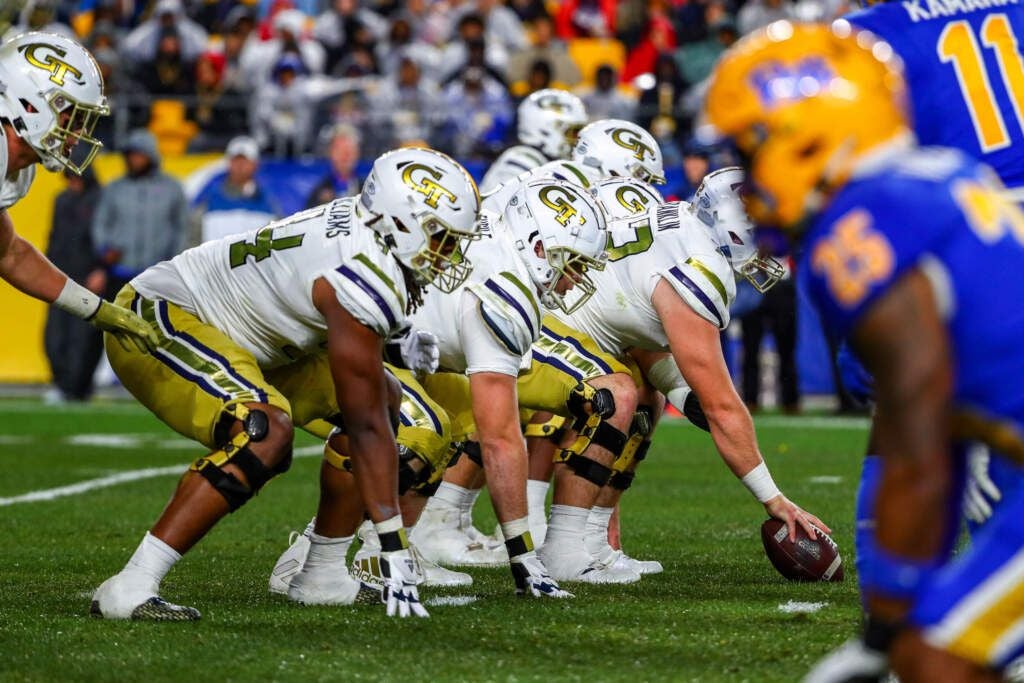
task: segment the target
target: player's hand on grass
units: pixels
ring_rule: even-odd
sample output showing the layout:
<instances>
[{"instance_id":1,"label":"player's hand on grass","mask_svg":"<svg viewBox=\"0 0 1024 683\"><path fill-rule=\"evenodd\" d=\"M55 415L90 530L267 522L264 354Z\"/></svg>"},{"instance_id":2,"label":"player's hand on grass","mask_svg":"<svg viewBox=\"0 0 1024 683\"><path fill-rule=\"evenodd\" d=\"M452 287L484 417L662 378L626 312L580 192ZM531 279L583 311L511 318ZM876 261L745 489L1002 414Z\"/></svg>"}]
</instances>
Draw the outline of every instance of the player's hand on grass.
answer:
<instances>
[{"instance_id":1,"label":"player's hand on grass","mask_svg":"<svg viewBox=\"0 0 1024 683\"><path fill-rule=\"evenodd\" d=\"M804 678L802 683L869 683L881 681L888 671L888 658L885 653L868 647L862 639L856 639L849 641L820 660Z\"/></svg>"},{"instance_id":2,"label":"player's hand on grass","mask_svg":"<svg viewBox=\"0 0 1024 683\"><path fill-rule=\"evenodd\" d=\"M978 524L983 524L992 515L993 505L1001 500L1001 492L989 476L989 469L990 455L986 446L979 444L975 444L968 450L968 479L965 487L963 505L965 517Z\"/></svg>"},{"instance_id":3,"label":"player's hand on grass","mask_svg":"<svg viewBox=\"0 0 1024 683\"><path fill-rule=\"evenodd\" d=\"M516 586L516 594L532 597L565 598L575 597L573 594L560 588L556 582L550 576L542 561L534 553L514 557L510 563Z\"/></svg>"},{"instance_id":4,"label":"player's hand on grass","mask_svg":"<svg viewBox=\"0 0 1024 683\"><path fill-rule=\"evenodd\" d=\"M159 344L159 339L155 331L140 317L131 311L103 300L98 309L89 320L97 328L111 334L126 351L130 351L133 344L141 353L152 353Z\"/></svg>"},{"instance_id":5,"label":"player's hand on grass","mask_svg":"<svg viewBox=\"0 0 1024 683\"><path fill-rule=\"evenodd\" d=\"M384 580L383 600L386 604L387 615L403 618L411 616L429 617L429 614L420 601L417 588L420 575L415 559L407 548L399 551L383 553L381 567Z\"/></svg>"},{"instance_id":6,"label":"player's hand on grass","mask_svg":"<svg viewBox=\"0 0 1024 683\"><path fill-rule=\"evenodd\" d=\"M829 534L832 530L814 515L804 510L780 493L763 504L769 516L785 522L788 528L790 541L795 543L797 534L796 529L798 524L802 526L812 540L817 538L817 529Z\"/></svg>"}]
</instances>

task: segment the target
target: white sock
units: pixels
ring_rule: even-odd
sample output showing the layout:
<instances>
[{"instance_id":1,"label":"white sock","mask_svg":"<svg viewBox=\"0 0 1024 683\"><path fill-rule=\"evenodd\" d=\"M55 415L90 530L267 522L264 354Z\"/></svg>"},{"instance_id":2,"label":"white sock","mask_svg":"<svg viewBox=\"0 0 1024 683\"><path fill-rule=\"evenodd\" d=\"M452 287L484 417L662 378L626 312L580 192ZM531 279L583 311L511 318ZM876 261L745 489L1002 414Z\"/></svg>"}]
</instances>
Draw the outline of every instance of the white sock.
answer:
<instances>
[{"instance_id":1,"label":"white sock","mask_svg":"<svg viewBox=\"0 0 1024 683\"><path fill-rule=\"evenodd\" d=\"M615 508L593 506L590 511L586 524L585 543L588 552L596 557L600 557L610 547L607 538L609 523Z\"/></svg>"},{"instance_id":2,"label":"white sock","mask_svg":"<svg viewBox=\"0 0 1024 683\"><path fill-rule=\"evenodd\" d=\"M141 574L152 579L158 587L162 580L177 561L181 559L181 554L160 539L147 532L133 555L128 562L123 571L127 573L134 573Z\"/></svg>"},{"instance_id":3,"label":"white sock","mask_svg":"<svg viewBox=\"0 0 1024 683\"><path fill-rule=\"evenodd\" d=\"M311 533L309 537L311 545L305 562L304 569L315 569L323 567L336 566L340 563L344 567L349 548L355 536L332 538Z\"/></svg>"},{"instance_id":4,"label":"white sock","mask_svg":"<svg viewBox=\"0 0 1024 683\"><path fill-rule=\"evenodd\" d=\"M471 490L457 485L446 482L442 482L435 493L428 501L427 508L436 509L453 508L461 511L462 503L465 497Z\"/></svg>"},{"instance_id":5,"label":"white sock","mask_svg":"<svg viewBox=\"0 0 1024 683\"><path fill-rule=\"evenodd\" d=\"M527 495L528 509L532 517L533 516L539 515L546 518L545 510L547 493L551 482L531 479L527 481Z\"/></svg>"},{"instance_id":6,"label":"white sock","mask_svg":"<svg viewBox=\"0 0 1024 683\"><path fill-rule=\"evenodd\" d=\"M466 492L459 504L460 510L460 528L467 530L473 526L472 513L475 503L481 493L482 488L476 489L465 489Z\"/></svg>"},{"instance_id":7,"label":"white sock","mask_svg":"<svg viewBox=\"0 0 1024 683\"><path fill-rule=\"evenodd\" d=\"M552 505L545 545L556 539L563 541L571 540L575 542L582 542L586 527L589 512L586 508L564 505Z\"/></svg>"}]
</instances>

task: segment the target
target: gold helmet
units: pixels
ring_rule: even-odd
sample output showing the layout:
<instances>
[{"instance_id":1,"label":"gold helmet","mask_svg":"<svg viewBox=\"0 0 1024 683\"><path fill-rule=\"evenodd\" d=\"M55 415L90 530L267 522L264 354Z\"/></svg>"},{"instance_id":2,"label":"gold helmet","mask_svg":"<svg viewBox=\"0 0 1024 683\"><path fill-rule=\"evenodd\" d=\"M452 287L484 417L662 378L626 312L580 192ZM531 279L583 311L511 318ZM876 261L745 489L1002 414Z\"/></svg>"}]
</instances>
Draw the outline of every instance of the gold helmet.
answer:
<instances>
[{"instance_id":1,"label":"gold helmet","mask_svg":"<svg viewBox=\"0 0 1024 683\"><path fill-rule=\"evenodd\" d=\"M867 32L854 30L848 23L802 25L780 20L744 39L725 55L714 72L704 111L709 131L732 139L748 168L747 209L755 222L792 229L800 224L807 214L818 209L826 195L847 181L856 161L883 145L910 136L901 65L890 46Z\"/></svg>"}]
</instances>

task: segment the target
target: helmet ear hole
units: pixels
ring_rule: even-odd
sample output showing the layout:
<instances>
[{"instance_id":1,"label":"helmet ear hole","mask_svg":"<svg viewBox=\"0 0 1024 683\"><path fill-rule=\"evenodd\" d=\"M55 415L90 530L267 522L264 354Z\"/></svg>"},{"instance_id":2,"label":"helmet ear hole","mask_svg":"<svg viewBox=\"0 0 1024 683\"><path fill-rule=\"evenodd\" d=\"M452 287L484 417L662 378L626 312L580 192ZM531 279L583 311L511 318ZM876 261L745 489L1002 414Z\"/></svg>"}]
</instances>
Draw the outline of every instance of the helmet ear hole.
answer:
<instances>
[{"instance_id":1,"label":"helmet ear hole","mask_svg":"<svg viewBox=\"0 0 1024 683\"><path fill-rule=\"evenodd\" d=\"M38 109L30 103L30 102L23 98L19 98L19 102L26 112L31 113L39 113Z\"/></svg>"},{"instance_id":2,"label":"helmet ear hole","mask_svg":"<svg viewBox=\"0 0 1024 683\"><path fill-rule=\"evenodd\" d=\"M392 217L395 224L399 231L408 234L411 232L400 219L396 217Z\"/></svg>"}]
</instances>

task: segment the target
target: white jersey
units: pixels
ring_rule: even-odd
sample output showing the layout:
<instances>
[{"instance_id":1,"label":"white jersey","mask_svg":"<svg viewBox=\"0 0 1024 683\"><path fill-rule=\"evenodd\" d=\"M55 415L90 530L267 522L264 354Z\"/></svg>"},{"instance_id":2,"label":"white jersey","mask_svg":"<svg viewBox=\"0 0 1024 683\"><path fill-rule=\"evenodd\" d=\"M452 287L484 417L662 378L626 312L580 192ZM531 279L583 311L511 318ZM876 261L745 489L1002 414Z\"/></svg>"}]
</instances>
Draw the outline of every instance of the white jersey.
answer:
<instances>
[{"instance_id":1,"label":"white jersey","mask_svg":"<svg viewBox=\"0 0 1024 683\"><path fill-rule=\"evenodd\" d=\"M588 170L581 166L565 160L557 160L546 163L532 170L520 174L514 178L507 181L482 197L482 208L500 215L516 192L530 181L548 177L560 179L587 189L597 178Z\"/></svg>"},{"instance_id":2,"label":"white jersey","mask_svg":"<svg viewBox=\"0 0 1024 683\"><path fill-rule=\"evenodd\" d=\"M511 237L497 216L481 213L481 239L472 243L466 255L473 262L473 271L466 283L450 294L430 289L423 304L412 316L412 327L432 331L438 338L441 370L461 373L492 372L515 376L529 368L532 357L530 347L539 336L541 311L536 291L528 272L516 254Z\"/></svg>"},{"instance_id":3,"label":"white jersey","mask_svg":"<svg viewBox=\"0 0 1024 683\"><path fill-rule=\"evenodd\" d=\"M493 162L484 176L479 186L481 193L486 193L496 188L507 181L521 174L532 170L546 163L549 159L539 150L529 145L517 145L507 149Z\"/></svg>"},{"instance_id":4,"label":"white jersey","mask_svg":"<svg viewBox=\"0 0 1024 683\"><path fill-rule=\"evenodd\" d=\"M35 177L36 168L34 163L18 172L13 179L7 178L8 151L6 135L0 125L0 209L6 209L12 206L19 200L26 195Z\"/></svg>"},{"instance_id":5,"label":"white jersey","mask_svg":"<svg viewBox=\"0 0 1024 683\"><path fill-rule=\"evenodd\" d=\"M689 212L686 202L670 202L650 209L647 213L609 223L609 259L604 271L590 272L597 291L582 307L571 315L555 312L558 317L571 327L589 335L607 352L620 356L633 347L649 350L668 350L668 338L652 302L655 287L663 278L697 314L723 330L729 323L729 305L735 297L736 287L732 269L726 258L719 252L709 229Z\"/></svg>"},{"instance_id":6,"label":"white jersey","mask_svg":"<svg viewBox=\"0 0 1024 683\"><path fill-rule=\"evenodd\" d=\"M354 214L355 198L342 198L270 224L260 230L208 242L150 268L131 282L143 297L168 300L195 314L204 322L217 328L254 355L263 369L283 365L321 348L326 340L326 321L312 302L313 282L322 277L333 287L344 310L385 339L406 327L406 292L403 275L396 259L387 253L374 232L363 225Z\"/></svg>"}]
</instances>

